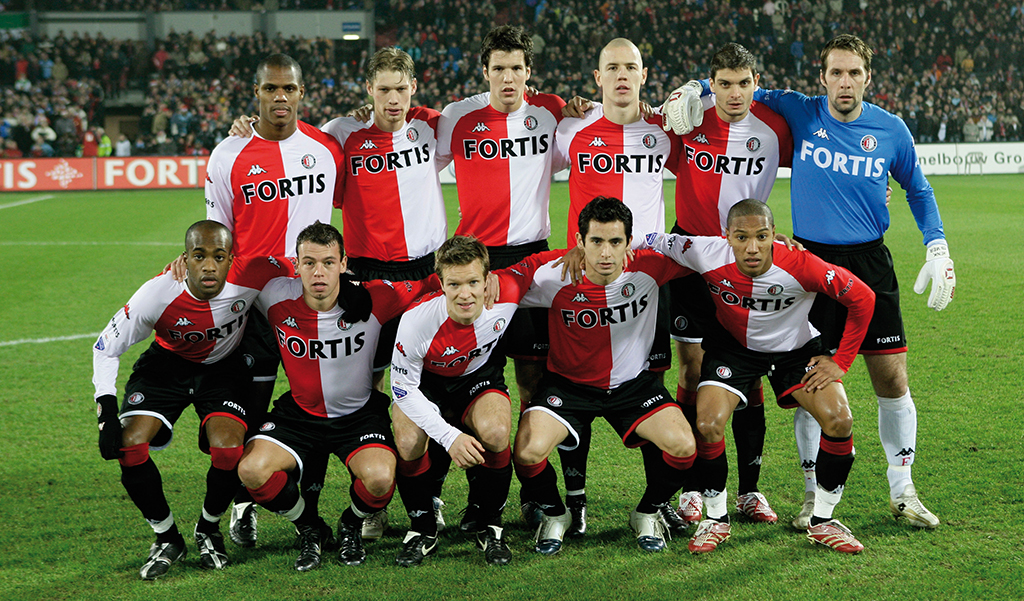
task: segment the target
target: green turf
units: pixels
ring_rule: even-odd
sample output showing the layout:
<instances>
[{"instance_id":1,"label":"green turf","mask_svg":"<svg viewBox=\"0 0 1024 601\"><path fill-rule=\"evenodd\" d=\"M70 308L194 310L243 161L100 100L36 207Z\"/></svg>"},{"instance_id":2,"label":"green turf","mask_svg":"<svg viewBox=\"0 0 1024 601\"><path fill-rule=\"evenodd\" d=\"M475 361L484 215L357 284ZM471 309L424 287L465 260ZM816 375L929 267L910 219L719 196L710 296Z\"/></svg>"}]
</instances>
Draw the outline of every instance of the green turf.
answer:
<instances>
[{"instance_id":1,"label":"green turf","mask_svg":"<svg viewBox=\"0 0 1024 601\"><path fill-rule=\"evenodd\" d=\"M158 583L141 583L136 573L153 535L121 488L117 464L98 458L91 383L91 337L63 341L8 343L98 332L135 289L179 252L185 227L204 216L201 194L193 191L70 193L0 211L0 450L0 599L593 599L1019 599L1024 597L1024 554L1021 381L1024 361L1021 320L1012 299L1022 282L1014 267L1024 177L933 177L959 279L956 299L946 311L935 313L911 289L925 252L899 188L892 201L893 224L887 237L904 291L903 310L910 343L909 368L920 423L914 476L926 504L944 521L937 531L921 532L888 517L884 459L877 438L876 406L861 361L844 378L853 409L857 460L837 515L868 548L853 558L811 546L787 525L802 501L802 482L793 444L791 415L769 403L767 443L761 485L782 520L774 527L735 522L733 537L709 557L689 556L683 539L671 541L668 551L650 557L637 550L626 520L643 487L639 453L622 449L607 424L596 427L588 484L591 533L583 541L568 541L560 555L546 559L534 553L517 511L518 483L514 483L506 518L514 560L506 569L488 568L468 541L449 530L443 534L441 553L416 570L391 567L407 522L398 499L392 505L392 527L383 540L370 545L367 565L348 569L329 557L322 569L306 575L293 572L292 527L277 517L261 514L260 545L248 551L227 544L232 563L224 572L202 572L195 551ZM183 531L190 531L199 508L208 461L195 447L197 419L187 412L176 426L177 440L168 450L155 454L169 500ZM321 504L331 522L346 504L348 479L335 461ZM568 188L558 183L552 189L553 247L563 244ZM445 491L449 523L456 523L466 495L465 478L453 471ZM779 180L772 201L781 231L788 231L788 181ZM119 387L143 346L139 344L123 358ZM0 206L41 195L4 193ZM450 218L455 219L454 189L446 187Z\"/></svg>"}]
</instances>

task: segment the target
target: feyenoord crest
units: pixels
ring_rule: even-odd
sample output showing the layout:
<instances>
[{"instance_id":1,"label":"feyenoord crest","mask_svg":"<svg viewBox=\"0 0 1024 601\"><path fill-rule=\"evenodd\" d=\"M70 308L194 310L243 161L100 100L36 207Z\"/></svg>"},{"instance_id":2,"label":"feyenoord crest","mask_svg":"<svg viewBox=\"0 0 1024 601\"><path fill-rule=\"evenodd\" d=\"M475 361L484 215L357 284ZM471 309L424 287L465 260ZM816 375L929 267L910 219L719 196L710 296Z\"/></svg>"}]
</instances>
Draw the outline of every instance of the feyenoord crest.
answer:
<instances>
[{"instance_id":1,"label":"feyenoord crest","mask_svg":"<svg viewBox=\"0 0 1024 601\"><path fill-rule=\"evenodd\" d=\"M249 354L244 354L243 357L246 364L248 368L252 368L255 364L255 360L253 356Z\"/></svg>"},{"instance_id":2,"label":"feyenoord crest","mask_svg":"<svg viewBox=\"0 0 1024 601\"><path fill-rule=\"evenodd\" d=\"M348 323L343 320L343 319L339 317L337 321L337 325L340 330L345 331L349 330L352 326L353 325Z\"/></svg>"},{"instance_id":3,"label":"feyenoord crest","mask_svg":"<svg viewBox=\"0 0 1024 601\"><path fill-rule=\"evenodd\" d=\"M631 297L635 292L635 285L631 283L626 283L623 287L621 291L621 295L625 298Z\"/></svg>"},{"instance_id":4,"label":"feyenoord crest","mask_svg":"<svg viewBox=\"0 0 1024 601\"><path fill-rule=\"evenodd\" d=\"M726 366L721 366L716 369L717 375L722 378L726 379L730 378L732 374L731 369Z\"/></svg>"},{"instance_id":5,"label":"feyenoord crest","mask_svg":"<svg viewBox=\"0 0 1024 601\"><path fill-rule=\"evenodd\" d=\"M771 286L767 289L767 293L772 296L778 296L782 294L784 290L783 285L776 284Z\"/></svg>"},{"instance_id":6,"label":"feyenoord crest","mask_svg":"<svg viewBox=\"0 0 1024 601\"><path fill-rule=\"evenodd\" d=\"M746 148L751 152L755 152L761 148L761 141L756 137L750 137L746 142Z\"/></svg>"},{"instance_id":7,"label":"feyenoord crest","mask_svg":"<svg viewBox=\"0 0 1024 601\"><path fill-rule=\"evenodd\" d=\"M652 149L657 145L657 140L655 136L651 134L647 134L643 136L642 141L643 146L648 149Z\"/></svg>"},{"instance_id":8,"label":"feyenoord crest","mask_svg":"<svg viewBox=\"0 0 1024 601\"><path fill-rule=\"evenodd\" d=\"M551 396L547 397L546 401L549 405L554 407L558 407L562 406L563 402L558 396Z\"/></svg>"},{"instance_id":9,"label":"feyenoord crest","mask_svg":"<svg viewBox=\"0 0 1024 601\"><path fill-rule=\"evenodd\" d=\"M260 431L266 432L272 430L276 427L274 423L272 422L266 422L260 426Z\"/></svg>"},{"instance_id":10,"label":"feyenoord crest","mask_svg":"<svg viewBox=\"0 0 1024 601\"><path fill-rule=\"evenodd\" d=\"M410 127L407 131L406 135L407 139L411 142L416 142L419 137L418 131L414 127Z\"/></svg>"},{"instance_id":11,"label":"feyenoord crest","mask_svg":"<svg viewBox=\"0 0 1024 601\"><path fill-rule=\"evenodd\" d=\"M232 304L230 308L231 312L236 314L242 312L245 308L246 304L244 300L239 300Z\"/></svg>"},{"instance_id":12,"label":"feyenoord crest","mask_svg":"<svg viewBox=\"0 0 1024 601\"><path fill-rule=\"evenodd\" d=\"M506 320L504 318L500 318L493 324L493 332L500 332L504 328L506 324Z\"/></svg>"},{"instance_id":13,"label":"feyenoord crest","mask_svg":"<svg viewBox=\"0 0 1024 601\"><path fill-rule=\"evenodd\" d=\"M127 398L127 403L131 405L137 405L141 403L145 398L143 394L139 392L135 392Z\"/></svg>"},{"instance_id":14,"label":"feyenoord crest","mask_svg":"<svg viewBox=\"0 0 1024 601\"><path fill-rule=\"evenodd\" d=\"M878 144L877 140L874 136L869 134L864 136L860 142L861 149L867 152L871 152L875 150Z\"/></svg>"},{"instance_id":15,"label":"feyenoord crest","mask_svg":"<svg viewBox=\"0 0 1024 601\"><path fill-rule=\"evenodd\" d=\"M301 159L301 165L307 169L311 169L315 166L316 162L316 158L311 154L305 154Z\"/></svg>"},{"instance_id":16,"label":"feyenoord crest","mask_svg":"<svg viewBox=\"0 0 1024 601\"><path fill-rule=\"evenodd\" d=\"M524 125L527 130L531 131L535 129L538 125L538 121L535 117L531 116L527 116L524 120Z\"/></svg>"},{"instance_id":17,"label":"feyenoord crest","mask_svg":"<svg viewBox=\"0 0 1024 601\"><path fill-rule=\"evenodd\" d=\"M686 318L682 316L680 316L674 319L674 324L677 330L685 330L688 324L688 322Z\"/></svg>"}]
</instances>

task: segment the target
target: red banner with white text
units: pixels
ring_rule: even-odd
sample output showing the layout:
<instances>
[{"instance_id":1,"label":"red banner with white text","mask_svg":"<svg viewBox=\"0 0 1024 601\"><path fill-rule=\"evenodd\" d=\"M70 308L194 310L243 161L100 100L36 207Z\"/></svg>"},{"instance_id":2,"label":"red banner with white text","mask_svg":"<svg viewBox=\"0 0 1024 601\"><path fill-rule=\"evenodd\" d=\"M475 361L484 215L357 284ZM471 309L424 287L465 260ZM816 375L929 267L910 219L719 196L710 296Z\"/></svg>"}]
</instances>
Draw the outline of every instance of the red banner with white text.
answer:
<instances>
[{"instance_id":1,"label":"red banner with white text","mask_svg":"<svg viewBox=\"0 0 1024 601\"><path fill-rule=\"evenodd\" d=\"M0 159L0 190L11 192L156 188L162 189L203 187L206 174L207 157L107 157L103 158L49 158L27 159Z\"/></svg>"}]
</instances>

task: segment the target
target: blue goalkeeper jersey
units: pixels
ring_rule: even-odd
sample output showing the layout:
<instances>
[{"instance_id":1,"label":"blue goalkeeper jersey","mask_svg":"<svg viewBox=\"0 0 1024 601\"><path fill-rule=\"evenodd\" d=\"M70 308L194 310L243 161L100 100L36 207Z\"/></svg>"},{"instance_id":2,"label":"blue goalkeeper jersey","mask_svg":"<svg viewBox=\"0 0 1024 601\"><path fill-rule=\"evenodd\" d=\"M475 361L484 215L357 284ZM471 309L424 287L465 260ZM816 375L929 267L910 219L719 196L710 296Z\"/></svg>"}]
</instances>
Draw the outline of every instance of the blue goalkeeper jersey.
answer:
<instances>
[{"instance_id":1,"label":"blue goalkeeper jersey","mask_svg":"<svg viewBox=\"0 0 1024 601\"><path fill-rule=\"evenodd\" d=\"M944 238L943 227L932 188L921 170L911 134L901 119L877 106L864 101L862 114L853 122L843 124L829 113L827 96L810 97L794 91L757 89L753 98L786 118L794 138L794 152L792 164L791 201L794 234L800 238L824 244L849 245L864 243L881 238L890 225L890 214L885 200L889 173L907 191L907 200L925 243Z\"/></svg>"}]
</instances>

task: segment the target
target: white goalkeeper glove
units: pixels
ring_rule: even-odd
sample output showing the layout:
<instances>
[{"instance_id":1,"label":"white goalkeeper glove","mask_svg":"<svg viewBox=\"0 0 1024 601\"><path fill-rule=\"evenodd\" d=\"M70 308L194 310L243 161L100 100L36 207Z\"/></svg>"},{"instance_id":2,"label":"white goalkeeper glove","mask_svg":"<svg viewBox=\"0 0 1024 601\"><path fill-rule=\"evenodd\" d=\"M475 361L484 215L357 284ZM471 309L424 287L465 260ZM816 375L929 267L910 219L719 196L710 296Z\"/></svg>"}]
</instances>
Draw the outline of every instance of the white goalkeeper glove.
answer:
<instances>
[{"instance_id":1,"label":"white goalkeeper glove","mask_svg":"<svg viewBox=\"0 0 1024 601\"><path fill-rule=\"evenodd\" d=\"M919 273L913 290L918 294L923 294L931 281L931 291L927 303L928 307L940 311L946 307L952 300L955 291L956 281L953 262L949 255L948 246L945 240L938 240L933 242L927 247L925 263Z\"/></svg>"},{"instance_id":2,"label":"white goalkeeper glove","mask_svg":"<svg viewBox=\"0 0 1024 601\"><path fill-rule=\"evenodd\" d=\"M663 122L663 129L667 131L671 130L678 135L685 135L702 124L704 110L700 98L704 88L699 81L692 80L673 91L662 106Z\"/></svg>"}]
</instances>

